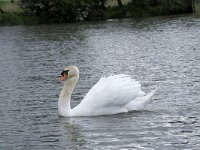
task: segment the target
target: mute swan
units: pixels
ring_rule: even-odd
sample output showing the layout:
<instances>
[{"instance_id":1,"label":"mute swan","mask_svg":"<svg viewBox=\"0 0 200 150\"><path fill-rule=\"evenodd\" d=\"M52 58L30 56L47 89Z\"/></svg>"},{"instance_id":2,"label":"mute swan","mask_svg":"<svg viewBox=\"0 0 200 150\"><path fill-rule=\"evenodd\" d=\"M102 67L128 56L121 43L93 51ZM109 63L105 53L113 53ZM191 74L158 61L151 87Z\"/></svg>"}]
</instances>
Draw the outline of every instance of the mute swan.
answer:
<instances>
[{"instance_id":1,"label":"mute swan","mask_svg":"<svg viewBox=\"0 0 200 150\"><path fill-rule=\"evenodd\" d=\"M129 76L124 74L110 76L100 79L89 91L82 101L75 108L71 109L70 104L71 95L74 89L79 78L79 69L75 66L69 66L65 67L61 74L60 80L65 82L63 87L60 93L58 101L58 111L60 116L68 117L83 116L89 116L108 115L122 113L142 109L147 105L151 97L155 93L156 89L146 95L140 88L141 86L138 81L136 81Z\"/></svg>"}]
</instances>

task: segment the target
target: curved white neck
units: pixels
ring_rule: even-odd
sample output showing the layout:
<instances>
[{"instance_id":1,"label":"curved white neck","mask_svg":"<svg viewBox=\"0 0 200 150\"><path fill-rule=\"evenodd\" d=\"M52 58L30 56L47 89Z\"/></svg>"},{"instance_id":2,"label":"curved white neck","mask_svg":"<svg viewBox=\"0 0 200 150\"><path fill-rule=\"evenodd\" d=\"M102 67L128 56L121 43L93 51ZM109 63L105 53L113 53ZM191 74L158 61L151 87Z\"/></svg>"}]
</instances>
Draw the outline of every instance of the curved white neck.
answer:
<instances>
[{"instance_id":1,"label":"curved white neck","mask_svg":"<svg viewBox=\"0 0 200 150\"><path fill-rule=\"evenodd\" d=\"M74 89L79 78L78 74L77 76L75 76L71 78L67 79L67 80L64 85L60 93L58 103L58 110L60 115L63 116L71 116L71 108L70 103L71 95Z\"/></svg>"}]
</instances>

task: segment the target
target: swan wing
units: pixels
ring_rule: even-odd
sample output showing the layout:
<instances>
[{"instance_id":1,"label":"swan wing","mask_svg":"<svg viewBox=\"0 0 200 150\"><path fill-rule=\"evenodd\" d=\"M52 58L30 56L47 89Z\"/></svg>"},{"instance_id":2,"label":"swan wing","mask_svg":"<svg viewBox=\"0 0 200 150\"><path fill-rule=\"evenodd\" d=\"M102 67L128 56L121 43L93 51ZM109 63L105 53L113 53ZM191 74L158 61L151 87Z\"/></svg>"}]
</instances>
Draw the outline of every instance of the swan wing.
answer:
<instances>
[{"instance_id":1,"label":"swan wing","mask_svg":"<svg viewBox=\"0 0 200 150\"><path fill-rule=\"evenodd\" d=\"M122 110L126 107L123 107L134 99L145 94L141 89L141 84L137 81L132 78L128 75L122 74L118 75L115 75L101 78L89 91L81 102L78 106L74 108L74 113L76 113L76 115L89 115L87 116L96 115L114 114L128 111L126 110Z\"/></svg>"}]
</instances>

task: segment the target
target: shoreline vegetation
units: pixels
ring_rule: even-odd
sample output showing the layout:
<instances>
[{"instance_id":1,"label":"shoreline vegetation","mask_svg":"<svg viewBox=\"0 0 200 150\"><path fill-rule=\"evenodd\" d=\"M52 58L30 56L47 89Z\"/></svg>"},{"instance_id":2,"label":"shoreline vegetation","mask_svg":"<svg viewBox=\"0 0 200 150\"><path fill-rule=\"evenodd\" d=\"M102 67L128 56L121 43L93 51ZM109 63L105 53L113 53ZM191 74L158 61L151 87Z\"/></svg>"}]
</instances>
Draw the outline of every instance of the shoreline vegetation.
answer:
<instances>
[{"instance_id":1,"label":"shoreline vegetation","mask_svg":"<svg viewBox=\"0 0 200 150\"><path fill-rule=\"evenodd\" d=\"M40 24L61 23L73 22L86 21L91 21L113 19L132 18L136 18L158 16L172 15L187 14L193 14L197 17L200 17L200 0L0 0L0 25L36 25Z\"/></svg>"}]
</instances>

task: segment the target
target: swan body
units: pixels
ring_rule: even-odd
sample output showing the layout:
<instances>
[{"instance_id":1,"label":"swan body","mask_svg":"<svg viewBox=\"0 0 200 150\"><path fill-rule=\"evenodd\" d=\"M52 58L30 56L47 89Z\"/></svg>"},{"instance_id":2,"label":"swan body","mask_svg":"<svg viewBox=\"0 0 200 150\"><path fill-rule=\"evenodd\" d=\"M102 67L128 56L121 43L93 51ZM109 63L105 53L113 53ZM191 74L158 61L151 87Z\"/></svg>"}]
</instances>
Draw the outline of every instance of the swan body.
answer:
<instances>
[{"instance_id":1,"label":"swan body","mask_svg":"<svg viewBox=\"0 0 200 150\"><path fill-rule=\"evenodd\" d=\"M141 89L141 84L137 81L133 79L128 75L123 74L110 76L102 78L92 87L81 102L75 108L71 109L70 104L71 95L74 89L79 78L79 69L75 66L70 66L65 68L61 75L61 80L66 80L62 89L59 96L58 105L58 109L59 115L66 117L85 116L90 116L109 115L128 112L130 111L143 109L149 102L151 97L152 97L156 90L153 91L146 95Z\"/></svg>"}]
</instances>

